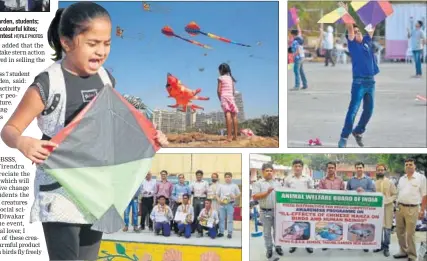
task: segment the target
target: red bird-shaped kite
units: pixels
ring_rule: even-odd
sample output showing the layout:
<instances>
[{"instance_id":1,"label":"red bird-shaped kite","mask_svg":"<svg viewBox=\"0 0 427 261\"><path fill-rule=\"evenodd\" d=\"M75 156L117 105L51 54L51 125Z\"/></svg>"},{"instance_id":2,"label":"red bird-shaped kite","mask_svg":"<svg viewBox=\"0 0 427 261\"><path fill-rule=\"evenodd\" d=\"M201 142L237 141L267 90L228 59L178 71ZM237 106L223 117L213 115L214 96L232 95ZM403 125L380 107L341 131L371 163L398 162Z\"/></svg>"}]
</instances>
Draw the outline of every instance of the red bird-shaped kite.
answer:
<instances>
[{"instance_id":1,"label":"red bird-shaped kite","mask_svg":"<svg viewBox=\"0 0 427 261\"><path fill-rule=\"evenodd\" d=\"M177 101L175 105L168 105L168 107L175 108L181 107L181 111L186 112L189 106L194 113L197 109L205 109L202 107L198 106L191 103L192 100L209 100L209 97L196 96L201 92L200 88L196 90L192 90L183 85L179 79L172 75L173 74L167 73L167 83L166 88L169 94L168 98L173 98Z\"/></svg>"}]
</instances>

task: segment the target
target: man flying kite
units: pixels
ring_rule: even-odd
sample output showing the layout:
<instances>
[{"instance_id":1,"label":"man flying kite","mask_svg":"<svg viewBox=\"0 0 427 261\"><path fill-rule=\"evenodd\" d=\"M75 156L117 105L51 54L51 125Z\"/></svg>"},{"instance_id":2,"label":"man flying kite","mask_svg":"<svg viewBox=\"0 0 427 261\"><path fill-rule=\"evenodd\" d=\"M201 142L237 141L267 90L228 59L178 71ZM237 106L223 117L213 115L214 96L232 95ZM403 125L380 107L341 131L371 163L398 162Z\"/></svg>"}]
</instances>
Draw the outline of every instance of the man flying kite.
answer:
<instances>
[{"instance_id":1,"label":"man flying kite","mask_svg":"<svg viewBox=\"0 0 427 261\"><path fill-rule=\"evenodd\" d=\"M347 141L350 134L354 136L358 145L362 147L364 146L362 136L373 113L374 103L375 81L374 76L379 73L379 69L375 59L374 49L372 43L372 36L373 38L375 27L370 29L367 35L363 36L359 27L352 23L345 23L347 31L346 37L348 42L348 47L352 60L352 68L353 78L351 95L351 99L338 145L338 147L343 148L347 146ZM363 111L357 126L353 129L354 119L363 100ZM340 1L339 5L347 11L348 11L348 6Z\"/></svg>"}]
</instances>

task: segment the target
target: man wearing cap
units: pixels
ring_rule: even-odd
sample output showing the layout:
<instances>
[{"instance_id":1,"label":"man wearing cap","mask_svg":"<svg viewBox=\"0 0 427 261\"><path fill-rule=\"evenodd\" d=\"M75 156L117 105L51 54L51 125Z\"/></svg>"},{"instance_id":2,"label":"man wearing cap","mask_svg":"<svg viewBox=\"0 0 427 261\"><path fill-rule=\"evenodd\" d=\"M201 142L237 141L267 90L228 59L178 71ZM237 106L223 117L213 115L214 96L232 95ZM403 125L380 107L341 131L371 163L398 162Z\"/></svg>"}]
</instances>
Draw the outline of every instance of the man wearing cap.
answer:
<instances>
[{"instance_id":1,"label":"man wearing cap","mask_svg":"<svg viewBox=\"0 0 427 261\"><path fill-rule=\"evenodd\" d=\"M191 184L190 188L193 195L194 220L193 223L192 231L194 232L197 228L197 219L201 211L205 206L205 201L207 197L207 193L209 186L209 185L206 181L202 179L203 177L203 171L201 170L197 170L195 174L196 174L196 181Z\"/></svg>"},{"instance_id":2,"label":"man wearing cap","mask_svg":"<svg viewBox=\"0 0 427 261\"><path fill-rule=\"evenodd\" d=\"M302 173L304 165L303 161L299 159L295 159L292 163L293 174L287 177L285 181L285 187L290 188L296 190L302 191L315 188L314 187L314 183L313 179L309 176ZM295 252L297 248L295 247L291 247L289 251L289 253L293 253ZM309 254L313 253L313 248L306 248L306 250Z\"/></svg>"},{"instance_id":3,"label":"man wearing cap","mask_svg":"<svg viewBox=\"0 0 427 261\"><path fill-rule=\"evenodd\" d=\"M281 187L280 183L273 179L273 165L270 163L264 163L262 166L263 179L259 180L253 184L253 188L252 195L253 199L259 202L261 223L263 223L263 227L265 246L267 250L266 254L267 258L271 258L273 254L273 238L275 238L276 231L274 227L275 221L274 215L275 197L275 189ZM283 255L283 251L281 246L276 246L275 249L277 254L281 256Z\"/></svg>"},{"instance_id":4,"label":"man wearing cap","mask_svg":"<svg viewBox=\"0 0 427 261\"><path fill-rule=\"evenodd\" d=\"M396 231L401 252L393 256L397 259L408 258L407 261L413 261L417 260L416 246L415 241L415 232L417 220L423 218L426 210L427 202L427 190L426 177L416 171L415 159L405 159L405 170L406 174L399 179L398 186L398 194L397 198L398 208L396 212Z\"/></svg>"},{"instance_id":5,"label":"man wearing cap","mask_svg":"<svg viewBox=\"0 0 427 261\"><path fill-rule=\"evenodd\" d=\"M375 185L377 192L381 192L383 194L384 208L384 220L382 236L381 248L373 251L375 253L383 251L384 256L388 257L390 254L389 250L391 231L393 220L394 202L397 195L397 191L395 185L391 182L389 178L385 177L385 173L387 169L385 164L378 164L376 167L376 173L377 171Z\"/></svg>"}]
</instances>

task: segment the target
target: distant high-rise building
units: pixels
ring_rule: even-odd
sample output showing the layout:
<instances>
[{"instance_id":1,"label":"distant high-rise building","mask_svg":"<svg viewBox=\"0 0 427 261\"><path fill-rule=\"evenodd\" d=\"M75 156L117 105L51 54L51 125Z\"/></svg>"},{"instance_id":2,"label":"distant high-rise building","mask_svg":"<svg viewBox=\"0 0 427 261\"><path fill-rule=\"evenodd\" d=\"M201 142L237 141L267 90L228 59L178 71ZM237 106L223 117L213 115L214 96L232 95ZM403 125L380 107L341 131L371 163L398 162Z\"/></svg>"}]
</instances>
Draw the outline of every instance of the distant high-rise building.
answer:
<instances>
[{"instance_id":1,"label":"distant high-rise building","mask_svg":"<svg viewBox=\"0 0 427 261\"><path fill-rule=\"evenodd\" d=\"M245 119L244 105L243 100L242 93L238 91L236 91L235 94L235 100L237 107L239 111L238 116L238 121L241 122L245 121L246 117Z\"/></svg>"},{"instance_id":2,"label":"distant high-rise building","mask_svg":"<svg viewBox=\"0 0 427 261\"><path fill-rule=\"evenodd\" d=\"M193 113L191 109L191 107L190 109L188 106L187 111L185 114L186 121L185 125L186 123L186 128L191 128L195 126L196 118L196 113Z\"/></svg>"},{"instance_id":3,"label":"distant high-rise building","mask_svg":"<svg viewBox=\"0 0 427 261\"><path fill-rule=\"evenodd\" d=\"M186 114L182 112L178 111L160 110L157 109L153 111L153 123L155 123L156 124L158 129L165 133L180 132L184 132L186 129Z\"/></svg>"}]
</instances>

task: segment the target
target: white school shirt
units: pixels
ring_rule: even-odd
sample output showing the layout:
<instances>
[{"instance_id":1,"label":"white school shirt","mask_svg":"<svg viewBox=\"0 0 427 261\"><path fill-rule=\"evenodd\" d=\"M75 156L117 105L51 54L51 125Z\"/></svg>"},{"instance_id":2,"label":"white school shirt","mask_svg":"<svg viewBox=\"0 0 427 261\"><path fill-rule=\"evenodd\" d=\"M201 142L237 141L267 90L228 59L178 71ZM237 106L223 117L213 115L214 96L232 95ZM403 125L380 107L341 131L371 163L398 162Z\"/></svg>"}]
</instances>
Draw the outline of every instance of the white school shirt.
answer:
<instances>
[{"instance_id":1,"label":"white school shirt","mask_svg":"<svg viewBox=\"0 0 427 261\"><path fill-rule=\"evenodd\" d=\"M169 206L167 206L166 204L164 205L165 211L160 211L160 206L158 205L155 206L152 211L150 215L151 220L152 220L157 223L165 222L169 222L173 219L173 215L172 211Z\"/></svg>"},{"instance_id":2,"label":"white school shirt","mask_svg":"<svg viewBox=\"0 0 427 261\"><path fill-rule=\"evenodd\" d=\"M148 192L147 194L143 194L142 193L143 197L149 198L147 197L153 197L155 193L156 185L156 180L152 179L149 180L149 181L145 179L142 184L142 188L141 193Z\"/></svg>"},{"instance_id":3,"label":"white school shirt","mask_svg":"<svg viewBox=\"0 0 427 261\"><path fill-rule=\"evenodd\" d=\"M192 196L197 197L205 197L207 196L207 192L209 187L209 184L204 180L203 180L199 182L197 181L193 182L190 186L190 190L195 194Z\"/></svg>"},{"instance_id":4,"label":"white school shirt","mask_svg":"<svg viewBox=\"0 0 427 261\"><path fill-rule=\"evenodd\" d=\"M194 209L192 205L188 204L187 205L181 204L177 209L177 211L175 215L175 219L179 214L179 213L183 213L183 212L187 214L190 214L193 220L194 216ZM185 210L187 211L184 211Z\"/></svg>"}]
</instances>

